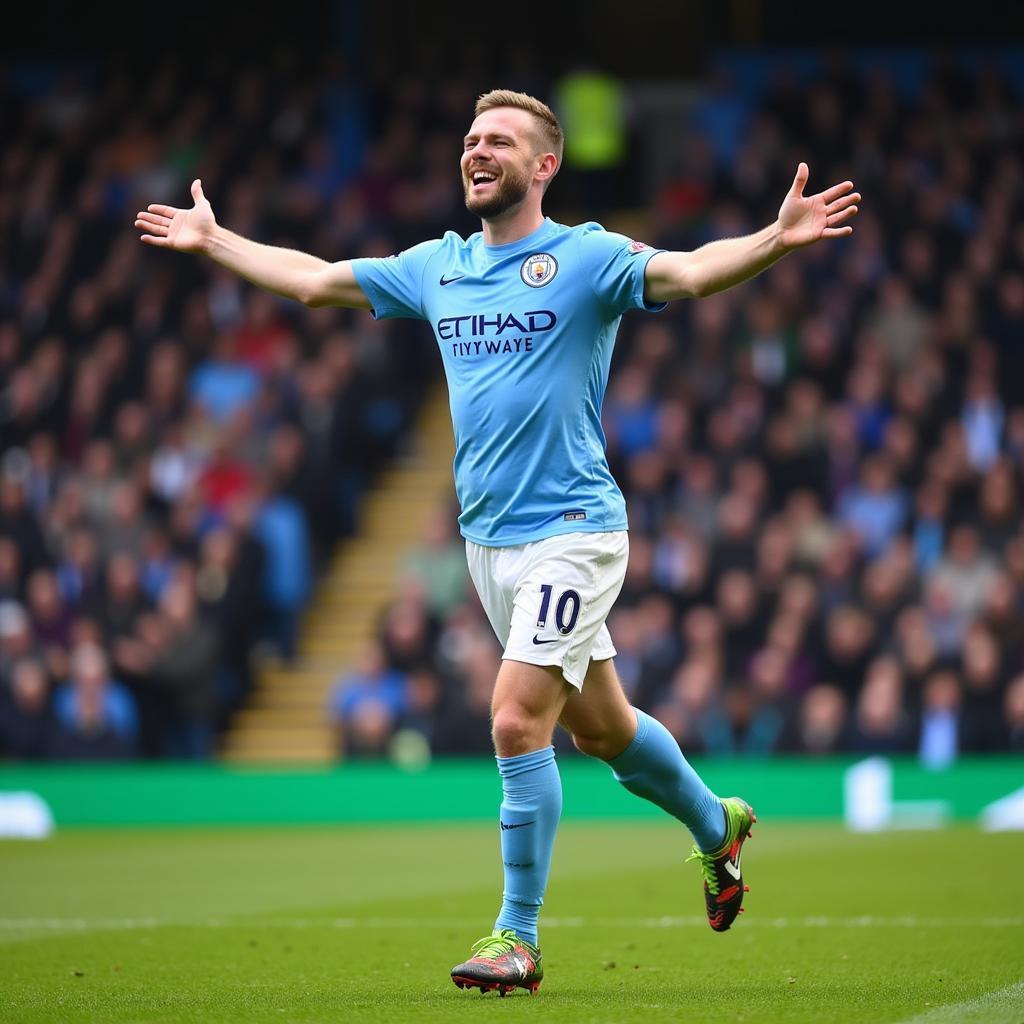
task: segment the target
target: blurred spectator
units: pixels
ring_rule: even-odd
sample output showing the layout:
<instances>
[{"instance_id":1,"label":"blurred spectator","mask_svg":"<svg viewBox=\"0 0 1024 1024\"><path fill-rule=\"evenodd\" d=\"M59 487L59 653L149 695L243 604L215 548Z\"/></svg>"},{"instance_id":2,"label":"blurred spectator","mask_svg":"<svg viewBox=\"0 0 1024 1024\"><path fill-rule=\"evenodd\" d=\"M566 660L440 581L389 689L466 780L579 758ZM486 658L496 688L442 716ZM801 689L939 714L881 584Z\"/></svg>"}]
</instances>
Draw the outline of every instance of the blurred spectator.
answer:
<instances>
[{"instance_id":1,"label":"blurred spectator","mask_svg":"<svg viewBox=\"0 0 1024 1024\"><path fill-rule=\"evenodd\" d=\"M732 569L750 570L754 567L757 535L757 508L749 497L733 492L722 499L719 508L719 533L712 559L712 572L716 575Z\"/></svg>"},{"instance_id":2,"label":"blurred spectator","mask_svg":"<svg viewBox=\"0 0 1024 1024\"><path fill-rule=\"evenodd\" d=\"M879 448L883 440L885 428L891 415L891 411L886 400L883 369L876 363L862 360L853 366L847 379L847 410L852 416L857 438L863 449L869 452ZM866 482L867 490L874 491L871 482Z\"/></svg>"},{"instance_id":3,"label":"blurred spectator","mask_svg":"<svg viewBox=\"0 0 1024 1024\"><path fill-rule=\"evenodd\" d=\"M977 528L967 524L959 524L951 530L945 554L927 577L929 587L940 588L948 594L952 606L958 614L970 620L978 615L984 606L989 590L998 574L998 568L994 557L982 548Z\"/></svg>"},{"instance_id":4,"label":"blurred spectator","mask_svg":"<svg viewBox=\"0 0 1024 1024\"><path fill-rule=\"evenodd\" d=\"M982 620L996 640L1011 665L1024 665L1024 609L1012 576L1001 571L993 580L989 588L983 612Z\"/></svg>"},{"instance_id":5,"label":"blurred spectator","mask_svg":"<svg viewBox=\"0 0 1024 1024\"><path fill-rule=\"evenodd\" d=\"M155 632L158 644L150 649L150 660L146 670L150 686L161 696L164 705L163 732L164 754L181 759L202 759L210 755L217 709L217 672L220 661L220 639L214 627L199 614L191 577L186 576L168 586L160 601L160 615Z\"/></svg>"},{"instance_id":6,"label":"blurred spectator","mask_svg":"<svg viewBox=\"0 0 1024 1024\"><path fill-rule=\"evenodd\" d=\"M6 692L0 693L0 756L18 760L37 760L49 756L55 727L50 702L50 684L45 668L38 660L27 658L15 663L11 669L9 686Z\"/></svg>"},{"instance_id":7,"label":"blurred spectator","mask_svg":"<svg viewBox=\"0 0 1024 1024\"><path fill-rule=\"evenodd\" d=\"M102 572L95 535L87 528L75 528L66 540L65 548L57 568L57 578L63 599L75 609L94 606L99 597L101 588L100 581Z\"/></svg>"},{"instance_id":8,"label":"blurred spectator","mask_svg":"<svg viewBox=\"0 0 1024 1024\"><path fill-rule=\"evenodd\" d=\"M437 622L429 615L423 591L410 579L402 592L384 613L380 629L380 637L388 663L399 670L409 672L432 661L437 638Z\"/></svg>"},{"instance_id":9,"label":"blurred spectator","mask_svg":"<svg viewBox=\"0 0 1024 1024\"><path fill-rule=\"evenodd\" d=\"M31 628L37 643L43 648L67 648L70 641L72 618L70 610L63 602L54 573L49 569L38 569L29 577L26 587L27 602L31 620Z\"/></svg>"},{"instance_id":10,"label":"blurred spectator","mask_svg":"<svg viewBox=\"0 0 1024 1024\"><path fill-rule=\"evenodd\" d=\"M894 369L899 370L907 367L928 339L929 323L926 313L916 302L905 279L894 274L882 282L879 305L868 315L867 326L880 343L888 361ZM911 245L918 245L917 236L912 236ZM912 248L912 258L916 258L916 254Z\"/></svg>"},{"instance_id":11,"label":"blurred spectator","mask_svg":"<svg viewBox=\"0 0 1024 1024\"><path fill-rule=\"evenodd\" d=\"M916 494L912 538L917 568L921 573L928 573L939 561L945 546L945 523L948 512L948 492L938 482L930 481L921 485Z\"/></svg>"},{"instance_id":12,"label":"blurred spectator","mask_svg":"<svg viewBox=\"0 0 1024 1024\"><path fill-rule=\"evenodd\" d=\"M254 485L252 492L257 502L252 531L265 549L263 585L263 599L271 614L270 637L282 658L292 660L296 655L298 616L309 595L313 583L308 525L301 508L292 498L268 490L266 480Z\"/></svg>"},{"instance_id":13,"label":"blurred spectator","mask_svg":"<svg viewBox=\"0 0 1024 1024\"><path fill-rule=\"evenodd\" d=\"M0 536L0 601L16 600L21 591L22 583L21 561L16 542L9 538Z\"/></svg>"},{"instance_id":14,"label":"blurred spectator","mask_svg":"<svg viewBox=\"0 0 1024 1024\"><path fill-rule=\"evenodd\" d=\"M845 604L838 607L829 614L826 621L824 648L820 672L821 678L835 683L848 698L853 699L861 688L872 656L876 630L869 616L860 608L850 604Z\"/></svg>"},{"instance_id":15,"label":"blurred spectator","mask_svg":"<svg viewBox=\"0 0 1024 1024\"><path fill-rule=\"evenodd\" d=\"M106 563L105 589L102 602L97 602L100 620L109 643L115 643L118 638L132 634L139 615L153 606L143 591L138 563L131 553L123 551L112 556Z\"/></svg>"},{"instance_id":16,"label":"blurred spectator","mask_svg":"<svg viewBox=\"0 0 1024 1024\"><path fill-rule=\"evenodd\" d=\"M256 400L260 387L259 376L253 367L237 360L237 339L231 332L219 335L208 357L193 371L189 383L189 397L216 421L223 423L229 420L236 411Z\"/></svg>"},{"instance_id":17,"label":"blurred spectator","mask_svg":"<svg viewBox=\"0 0 1024 1024\"><path fill-rule=\"evenodd\" d=\"M157 602L170 582L174 571L174 561L167 532L162 528L155 527L146 532L143 542L142 555L139 566L139 578L144 596L151 602Z\"/></svg>"},{"instance_id":18,"label":"blurred spectator","mask_svg":"<svg viewBox=\"0 0 1024 1024\"><path fill-rule=\"evenodd\" d=\"M687 460L683 469L681 483L682 495L678 504L679 519L685 527L694 531L705 544L711 544L718 529L717 505L718 501L717 471L714 461L705 455L693 454Z\"/></svg>"},{"instance_id":19,"label":"blurred spectator","mask_svg":"<svg viewBox=\"0 0 1024 1024\"><path fill-rule=\"evenodd\" d=\"M422 588L427 608L432 615L442 619L465 599L469 579L464 544L454 531L455 517L447 507L442 506L432 512L425 527L422 544L407 555L404 570Z\"/></svg>"},{"instance_id":20,"label":"blurred spectator","mask_svg":"<svg viewBox=\"0 0 1024 1024\"><path fill-rule=\"evenodd\" d=\"M655 712L685 749L697 752L727 756L734 752L733 735L721 682L720 666L713 654L694 654L682 663L671 678L671 686L664 702L654 705Z\"/></svg>"},{"instance_id":21,"label":"blurred spectator","mask_svg":"<svg viewBox=\"0 0 1024 1024\"><path fill-rule=\"evenodd\" d=\"M947 670L940 670L931 675L923 687L920 731L918 747L919 758L926 767L937 769L948 767L957 758L960 747L960 712L962 696L959 681L955 673Z\"/></svg>"},{"instance_id":22,"label":"blurred spectator","mask_svg":"<svg viewBox=\"0 0 1024 1024\"><path fill-rule=\"evenodd\" d=\"M31 620L27 611L17 600L0 601L0 693L8 685L13 672L14 665L23 659L43 654L35 643L31 627Z\"/></svg>"},{"instance_id":23,"label":"blurred spectator","mask_svg":"<svg viewBox=\"0 0 1024 1024\"><path fill-rule=\"evenodd\" d=\"M339 751L346 756L380 756L385 752L390 737L407 705L408 675L389 667L382 645L373 643L364 650L358 669L338 680L330 699L329 715L337 737Z\"/></svg>"},{"instance_id":24,"label":"blurred spectator","mask_svg":"<svg viewBox=\"0 0 1024 1024\"><path fill-rule=\"evenodd\" d=\"M906 498L895 482L889 462L882 455L873 455L864 460L858 484L849 488L840 499L837 511L839 519L856 533L866 554L870 557L878 556L902 527L906 516Z\"/></svg>"},{"instance_id":25,"label":"blurred spectator","mask_svg":"<svg viewBox=\"0 0 1024 1024\"><path fill-rule=\"evenodd\" d=\"M990 752L1000 749L1004 740L1001 692L1006 679L1002 656L994 636L981 622L971 624L965 635L962 653L961 666L964 685L964 705L963 748L973 752Z\"/></svg>"},{"instance_id":26,"label":"blurred spectator","mask_svg":"<svg viewBox=\"0 0 1024 1024\"><path fill-rule=\"evenodd\" d=\"M494 683L500 664L500 652L489 628L481 625L467 630L457 661L460 671L449 687L447 695L435 723L432 745L436 752L442 754L471 754L489 755L493 753L490 734L491 699Z\"/></svg>"},{"instance_id":27,"label":"blurred spectator","mask_svg":"<svg viewBox=\"0 0 1024 1024\"><path fill-rule=\"evenodd\" d=\"M966 393L961 415L961 421L967 447L968 457L973 468L982 472L989 469L998 458L1005 417L1005 412L994 383L990 375L983 373L974 373L967 382Z\"/></svg>"},{"instance_id":28,"label":"blurred spectator","mask_svg":"<svg viewBox=\"0 0 1024 1024\"><path fill-rule=\"evenodd\" d=\"M1001 550L1021 527L1021 504L1018 498L1014 470L1005 459L992 464L981 480L978 504L978 527L984 545L991 550Z\"/></svg>"},{"instance_id":29,"label":"blurred spectator","mask_svg":"<svg viewBox=\"0 0 1024 1024\"><path fill-rule=\"evenodd\" d=\"M117 760L132 757L137 751L137 719L134 703L129 693L110 676L107 658L99 647L91 644L83 644L72 650L70 664L71 675L67 683L56 692L54 703L58 726L49 748L50 756L62 760Z\"/></svg>"},{"instance_id":30,"label":"blurred spectator","mask_svg":"<svg viewBox=\"0 0 1024 1024\"><path fill-rule=\"evenodd\" d=\"M850 749L859 753L899 753L911 750L913 741L912 725L903 700L903 681L899 663L890 657L882 656L874 660L870 665L854 711L849 741Z\"/></svg>"},{"instance_id":31,"label":"blurred spectator","mask_svg":"<svg viewBox=\"0 0 1024 1024\"><path fill-rule=\"evenodd\" d=\"M32 510L27 504L23 482L18 478L3 474L0 478L0 536L8 537L17 546L24 572L29 572L46 564L47 559L43 536Z\"/></svg>"},{"instance_id":32,"label":"blurred spectator","mask_svg":"<svg viewBox=\"0 0 1024 1024\"><path fill-rule=\"evenodd\" d=\"M1007 744L1009 749L1015 752L1024 752L1024 673L1013 679L1007 689L1005 700L1005 718L1007 729Z\"/></svg>"},{"instance_id":33,"label":"blurred spectator","mask_svg":"<svg viewBox=\"0 0 1024 1024\"><path fill-rule=\"evenodd\" d=\"M780 749L788 753L821 755L836 754L844 749L845 740L847 705L843 692L826 682L813 687L806 693L800 704L797 716L791 719L787 730L781 738Z\"/></svg>"},{"instance_id":34,"label":"blurred spectator","mask_svg":"<svg viewBox=\"0 0 1024 1024\"><path fill-rule=\"evenodd\" d=\"M443 699L443 685L436 672L427 667L422 666L409 671L404 707L396 725L396 732L409 732L420 735L428 747L432 746Z\"/></svg>"},{"instance_id":35,"label":"blurred spectator","mask_svg":"<svg viewBox=\"0 0 1024 1024\"><path fill-rule=\"evenodd\" d=\"M902 610L896 618L891 645L903 665L908 686L914 694L922 693L926 679L938 665L940 660L939 649L931 630L927 614L920 605L912 605Z\"/></svg>"},{"instance_id":36,"label":"blurred spectator","mask_svg":"<svg viewBox=\"0 0 1024 1024\"><path fill-rule=\"evenodd\" d=\"M716 589L717 605L723 630L723 644L725 655L724 669L727 679L737 679L744 675L764 632L765 626L758 604L758 595L753 576L748 572L733 568L720 576Z\"/></svg>"},{"instance_id":37,"label":"blurred spectator","mask_svg":"<svg viewBox=\"0 0 1024 1024\"><path fill-rule=\"evenodd\" d=\"M197 593L204 611L218 629L221 653L221 663L216 682L217 698L223 712L231 712L243 702L251 686L251 659L254 640L251 624L262 617L263 605L260 590L262 575L262 549L258 548L243 555L243 546L237 533L229 527L217 527L205 535L202 544L196 578Z\"/></svg>"},{"instance_id":38,"label":"blurred spectator","mask_svg":"<svg viewBox=\"0 0 1024 1024\"><path fill-rule=\"evenodd\" d=\"M651 394L651 382L648 374L640 365L628 366L618 374L610 386L604 409L604 422L609 445L628 458L651 449L655 444L657 421L657 407Z\"/></svg>"},{"instance_id":39,"label":"blurred spectator","mask_svg":"<svg viewBox=\"0 0 1024 1024\"><path fill-rule=\"evenodd\" d=\"M684 519L672 517L665 524L653 553L652 584L662 591L682 596L699 588L706 575L707 558L706 549Z\"/></svg>"},{"instance_id":40,"label":"blurred spectator","mask_svg":"<svg viewBox=\"0 0 1024 1024\"><path fill-rule=\"evenodd\" d=\"M750 667L750 686L734 686L727 696L727 704L735 736L736 750L748 755L765 756L776 752L786 721L791 716L789 687L793 659L780 646L768 645L763 647L754 655Z\"/></svg>"}]
</instances>

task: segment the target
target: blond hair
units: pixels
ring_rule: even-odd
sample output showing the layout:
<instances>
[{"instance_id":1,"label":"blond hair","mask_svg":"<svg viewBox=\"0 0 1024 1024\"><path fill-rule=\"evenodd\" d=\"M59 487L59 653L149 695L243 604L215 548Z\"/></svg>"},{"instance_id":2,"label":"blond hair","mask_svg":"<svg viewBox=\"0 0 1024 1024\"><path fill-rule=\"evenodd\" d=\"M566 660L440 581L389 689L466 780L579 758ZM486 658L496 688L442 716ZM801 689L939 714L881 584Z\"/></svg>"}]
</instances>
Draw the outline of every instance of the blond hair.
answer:
<instances>
[{"instance_id":1,"label":"blond hair","mask_svg":"<svg viewBox=\"0 0 1024 1024\"><path fill-rule=\"evenodd\" d=\"M475 106L475 117L491 109L506 107L523 110L532 115L537 123L544 143L556 155L559 167L561 166L564 143L564 132L556 116L549 106L537 99L527 94L505 89L496 89L479 96Z\"/></svg>"}]
</instances>

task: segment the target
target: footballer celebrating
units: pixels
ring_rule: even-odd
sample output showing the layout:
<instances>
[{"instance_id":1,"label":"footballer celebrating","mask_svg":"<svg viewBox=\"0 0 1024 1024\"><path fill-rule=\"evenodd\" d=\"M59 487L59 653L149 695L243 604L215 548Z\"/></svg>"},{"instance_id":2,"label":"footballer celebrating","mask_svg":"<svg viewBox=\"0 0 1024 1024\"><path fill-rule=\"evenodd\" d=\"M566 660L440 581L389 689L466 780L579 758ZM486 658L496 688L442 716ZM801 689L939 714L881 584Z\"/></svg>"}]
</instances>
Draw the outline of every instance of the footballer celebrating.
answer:
<instances>
[{"instance_id":1,"label":"footballer celebrating","mask_svg":"<svg viewBox=\"0 0 1024 1024\"><path fill-rule=\"evenodd\" d=\"M628 703L613 667L615 650L605 622L623 583L628 553L626 506L606 460L601 410L617 328L625 310L659 311L671 300L705 297L751 278L794 249L851 233L860 198L848 180L815 195L804 195L809 169L801 162L775 222L750 236L714 241L692 252L658 251L591 223L568 228L542 215L543 196L562 163L563 131L549 106L525 94L498 89L479 98L460 162L466 207L482 220L482 229L465 240L452 231L393 256L328 263L309 254L254 243L219 226L197 179L191 209L152 205L135 220L147 245L205 255L262 288L309 305L368 308L374 316L425 319L433 328L447 379L456 450L453 470L471 577L504 652L492 697L492 734L503 795L498 815L505 890L494 927L450 973L457 986L506 993L520 986L535 993L543 976L537 928L563 796L552 740L556 724L568 731L579 751L607 762L617 782L676 817L692 834L710 926L727 931L741 910L745 888L740 868L741 849L755 820L751 807L739 797L720 799L701 781L664 725Z\"/></svg>"}]
</instances>

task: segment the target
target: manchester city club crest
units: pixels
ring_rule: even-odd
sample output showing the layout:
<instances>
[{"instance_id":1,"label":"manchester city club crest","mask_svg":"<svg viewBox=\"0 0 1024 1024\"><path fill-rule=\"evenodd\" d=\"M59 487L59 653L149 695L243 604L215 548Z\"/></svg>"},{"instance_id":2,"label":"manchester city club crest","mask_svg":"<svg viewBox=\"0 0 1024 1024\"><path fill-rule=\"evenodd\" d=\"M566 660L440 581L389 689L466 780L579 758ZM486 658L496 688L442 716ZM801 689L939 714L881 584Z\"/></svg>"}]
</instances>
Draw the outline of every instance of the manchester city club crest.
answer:
<instances>
[{"instance_id":1,"label":"manchester city club crest","mask_svg":"<svg viewBox=\"0 0 1024 1024\"><path fill-rule=\"evenodd\" d=\"M529 256L522 264L520 274L524 283L534 288L546 285L554 278L558 270L558 265L556 259L548 253L538 253Z\"/></svg>"}]
</instances>

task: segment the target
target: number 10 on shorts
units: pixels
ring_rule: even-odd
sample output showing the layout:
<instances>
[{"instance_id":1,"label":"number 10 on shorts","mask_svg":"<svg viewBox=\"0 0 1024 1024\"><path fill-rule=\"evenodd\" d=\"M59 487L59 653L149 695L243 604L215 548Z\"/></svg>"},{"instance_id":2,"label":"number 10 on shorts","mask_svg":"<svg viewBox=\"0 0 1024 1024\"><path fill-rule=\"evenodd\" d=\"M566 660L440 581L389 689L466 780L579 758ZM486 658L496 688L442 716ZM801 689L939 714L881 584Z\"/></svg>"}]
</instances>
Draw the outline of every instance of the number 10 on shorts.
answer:
<instances>
[{"instance_id":1,"label":"number 10 on shorts","mask_svg":"<svg viewBox=\"0 0 1024 1024\"><path fill-rule=\"evenodd\" d=\"M581 598L577 591L567 588L559 597L556 603L554 621L559 633L563 635L569 635L576 626L581 608ZM536 628L541 629L545 627L550 609L553 587L549 584L542 584L540 590L542 595L540 608Z\"/></svg>"}]
</instances>

